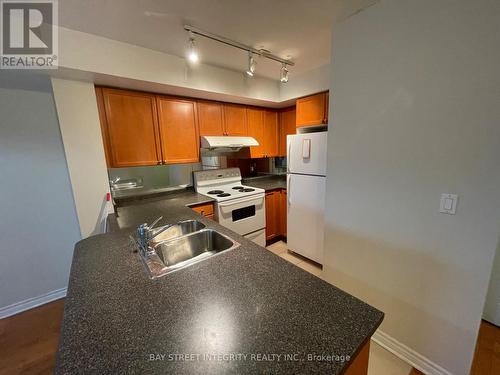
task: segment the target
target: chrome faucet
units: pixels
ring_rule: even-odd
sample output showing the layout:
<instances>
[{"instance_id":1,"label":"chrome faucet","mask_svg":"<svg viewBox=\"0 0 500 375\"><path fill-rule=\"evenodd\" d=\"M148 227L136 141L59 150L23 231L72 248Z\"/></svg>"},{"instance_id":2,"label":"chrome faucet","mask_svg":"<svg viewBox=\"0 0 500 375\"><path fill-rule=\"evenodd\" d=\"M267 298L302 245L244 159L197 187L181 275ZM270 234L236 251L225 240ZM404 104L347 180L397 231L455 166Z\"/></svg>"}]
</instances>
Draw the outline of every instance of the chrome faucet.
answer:
<instances>
[{"instance_id":1,"label":"chrome faucet","mask_svg":"<svg viewBox=\"0 0 500 375\"><path fill-rule=\"evenodd\" d=\"M155 238L158 235L175 224L169 224L158 229L154 230L155 225L164 217L160 216L154 222L150 224L144 223L137 227L137 239L143 254L146 255L149 251L149 242Z\"/></svg>"},{"instance_id":2,"label":"chrome faucet","mask_svg":"<svg viewBox=\"0 0 500 375\"><path fill-rule=\"evenodd\" d=\"M116 185L121 179L121 177L117 177L111 180L109 180L110 184L112 185Z\"/></svg>"}]
</instances>

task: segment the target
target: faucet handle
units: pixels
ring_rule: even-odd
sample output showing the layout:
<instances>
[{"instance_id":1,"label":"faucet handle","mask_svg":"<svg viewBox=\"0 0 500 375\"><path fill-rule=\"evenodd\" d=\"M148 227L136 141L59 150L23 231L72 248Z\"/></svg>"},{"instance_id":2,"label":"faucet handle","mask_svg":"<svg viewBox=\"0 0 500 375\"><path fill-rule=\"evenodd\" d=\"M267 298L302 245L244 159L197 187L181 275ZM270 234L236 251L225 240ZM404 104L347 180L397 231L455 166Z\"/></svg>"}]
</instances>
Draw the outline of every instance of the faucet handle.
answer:
<instances>
[{"instance_id":1,"label":"faucet handle","mask_svg":"<svg viewBox=\"0 0 500 375\"><path fill-rule=\"evenodd\" d=\"M163 219L163 216L160 216L149 225L147 225L149 229L153 229L159 221Z\"/></svg>"}]
</instances>

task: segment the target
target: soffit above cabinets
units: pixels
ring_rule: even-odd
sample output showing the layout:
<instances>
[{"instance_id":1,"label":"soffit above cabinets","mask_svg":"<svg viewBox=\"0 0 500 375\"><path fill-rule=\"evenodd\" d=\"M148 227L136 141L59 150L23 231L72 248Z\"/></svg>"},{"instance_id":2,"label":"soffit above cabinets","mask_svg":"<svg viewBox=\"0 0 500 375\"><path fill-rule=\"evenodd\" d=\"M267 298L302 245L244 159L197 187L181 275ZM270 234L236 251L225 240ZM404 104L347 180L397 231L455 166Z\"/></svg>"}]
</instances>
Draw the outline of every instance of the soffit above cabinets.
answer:
<instances>
[{"instance_id":1,"label":"soffit above cabinets","mask_svg":"<svg viewBox=\"0 0 500 375\"><path fill-rule=\"evenodd\" d=\"M185 57L188 37L183 25L188 24L233 39L258 49L266 49L283 58L290 56L296 64L290 71L291 76L300 74L330 62L331 31L341 1L333 0L278 0L270 1L266 0L246 1L222 0L215 2L203 0L171 0L163 1L151 0L139 1L109 0L104 2L100 0L67 0L59 2L59 22L60 26L140 46L178 56ZM247 64L247 54L204 38L197 38L196 42L200 52L200 59L204 63L243 72ZM279 80L280 64L257 58L257 76Z\"/></svg>"}]
</instances>

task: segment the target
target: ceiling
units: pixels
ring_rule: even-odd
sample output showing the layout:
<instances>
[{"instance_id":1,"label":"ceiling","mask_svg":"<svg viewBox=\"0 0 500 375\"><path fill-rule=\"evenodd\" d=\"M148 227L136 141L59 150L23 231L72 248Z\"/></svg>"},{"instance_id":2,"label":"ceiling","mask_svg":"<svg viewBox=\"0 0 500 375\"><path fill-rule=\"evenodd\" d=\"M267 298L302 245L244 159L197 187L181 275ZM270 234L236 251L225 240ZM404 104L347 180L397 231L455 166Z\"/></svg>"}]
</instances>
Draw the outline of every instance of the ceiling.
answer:
<instances>
[{"instance_id":1,"label":"ceiling","mask_svg":"<svg viewBox=\"0 0 500 375\"><path fill-rule=\"evenodd\" d=\"M263 48L283 58L289 58L297 64L289 69L291 77L330 62L331 36L332 26L339 8L339 0L84 0L65 0L59 2L59 24L64 27L184 57L186 53L188 34L183 28L183 24L189 24L198 28L232 39L259 49ZM247 56L246 52L197 36L196 43L202 62L229 69L244 72L247 65ZM257 68L256 75L278 80L280 67L280 63L257 57Z\"/></svg>"}]
</instances>

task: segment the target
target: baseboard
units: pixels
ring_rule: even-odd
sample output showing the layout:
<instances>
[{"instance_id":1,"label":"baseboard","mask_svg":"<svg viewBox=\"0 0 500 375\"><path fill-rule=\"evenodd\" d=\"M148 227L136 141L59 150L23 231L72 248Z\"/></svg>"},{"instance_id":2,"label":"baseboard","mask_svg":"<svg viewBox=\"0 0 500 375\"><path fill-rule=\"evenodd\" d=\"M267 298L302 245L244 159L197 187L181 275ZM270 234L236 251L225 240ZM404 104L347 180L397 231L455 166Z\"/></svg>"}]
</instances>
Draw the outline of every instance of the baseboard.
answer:
<instances>
[{"instance_id":1,"label":"baseboard","mask_svg":"<svg viewBox=\"0 0 500 375\"><path fill-rule=\"evenodd\" d=\"M451 375L453 374L415 351L387 334L379 330L378 329L372 337L372 340L404 361L413 366L413 367L427 375Z\"/></svg>"},{"instance_id":2,"label":"baseboard","mask_svg":"<svg viewBox=\"0 0 500 375\"><path fill-rule=\"evenodd\" d=\"M22 301L0 308L0 320L8 317L30 309L47 303L64 297L66 296L67 288L62 288L39 296Z\"/></svg>"}]
</instances>

